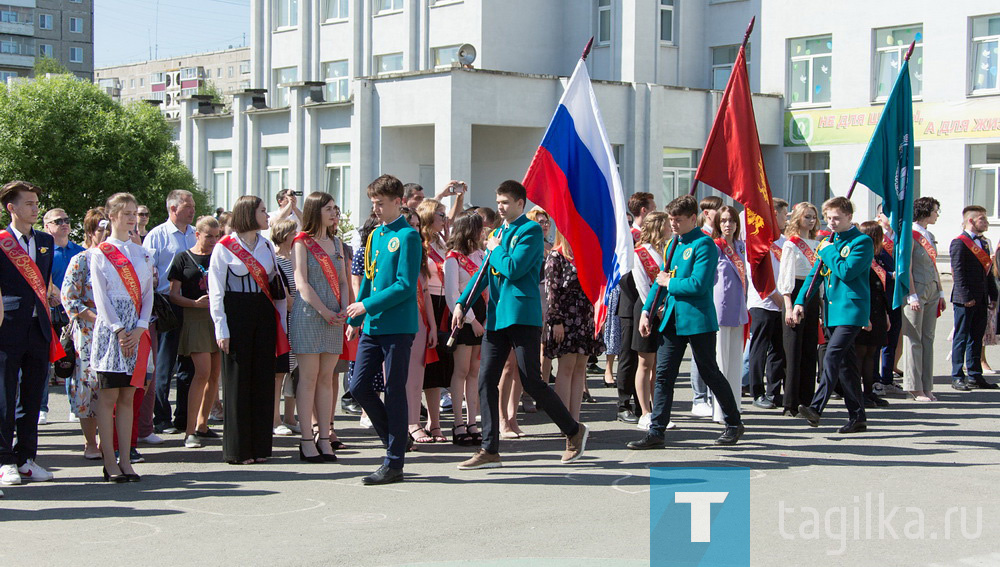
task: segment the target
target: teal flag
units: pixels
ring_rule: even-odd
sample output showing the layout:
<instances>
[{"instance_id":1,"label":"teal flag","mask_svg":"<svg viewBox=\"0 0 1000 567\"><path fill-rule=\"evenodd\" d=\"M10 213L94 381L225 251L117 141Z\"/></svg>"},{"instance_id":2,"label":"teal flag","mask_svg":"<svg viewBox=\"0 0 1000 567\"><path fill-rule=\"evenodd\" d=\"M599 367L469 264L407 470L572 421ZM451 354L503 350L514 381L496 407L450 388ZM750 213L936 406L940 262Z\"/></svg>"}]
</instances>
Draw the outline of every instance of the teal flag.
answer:
<instances>
[{"instance_id":1,"label":"teal flag","mask_svg":"<svg viewBox=\"0 0 1000 567\"><path fill-rule=\"evenodd\" d=\"M855 177L860 182L882 198L883 213L889 218L894 234L895 287L893 294L893 309L905 304L909 289L910 259L912 246L914 141L911 86L907 60L905 60L889 95L878 123Z\"/></svg>"}]
</instances>

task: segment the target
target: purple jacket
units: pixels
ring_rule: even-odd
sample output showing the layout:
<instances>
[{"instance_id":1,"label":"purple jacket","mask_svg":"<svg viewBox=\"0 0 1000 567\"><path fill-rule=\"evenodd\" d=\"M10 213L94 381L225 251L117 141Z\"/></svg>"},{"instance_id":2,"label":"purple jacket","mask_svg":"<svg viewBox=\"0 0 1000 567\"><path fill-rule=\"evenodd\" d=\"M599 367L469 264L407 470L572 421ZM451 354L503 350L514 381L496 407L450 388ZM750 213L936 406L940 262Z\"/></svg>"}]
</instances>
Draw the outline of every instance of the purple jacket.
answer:
<instances>
[{"instance_id":1,"label":"purple jacket","mask_svg":"<svg viewBox=\"0 0 1000 567\"><path fill-rule=\"evenodd\" d=\"M714 300L720 326L734 327L746 324L749 320L746 298L746 292L739 273L736 267L720 249L716 282L714 288ZM733 247L737 256L743 260L745 271L746 254L745 243L741 240L736 240Z\"/></svg>"}]
</instances>

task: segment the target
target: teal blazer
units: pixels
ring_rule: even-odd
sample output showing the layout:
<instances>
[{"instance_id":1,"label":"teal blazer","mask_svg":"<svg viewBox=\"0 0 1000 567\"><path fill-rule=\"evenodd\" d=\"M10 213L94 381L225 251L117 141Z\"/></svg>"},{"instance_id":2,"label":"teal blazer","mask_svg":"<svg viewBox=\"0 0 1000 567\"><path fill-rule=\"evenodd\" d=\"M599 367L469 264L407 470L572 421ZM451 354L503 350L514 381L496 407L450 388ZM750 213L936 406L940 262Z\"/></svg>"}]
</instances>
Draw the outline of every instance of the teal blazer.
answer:
<instances>
[{"instance_id":1,"label":"teal blazer","mask_svg":"<svg viewBox=\"0 0 1000 567\"><path fill-rule=\"evenodd\" d=\"M366 315L347 320L349 325L357 327L363 323L363 332L368 335L413 334L417 333L417 283L422 261L422 243L418 232L412 228L402 215L390 224L384 224L373 231L365 251L366 263L375 262L373 278L369 279L368 274L364 274L356 301L361 302L367 311Z\"/></svg>"},{"instance_id":2,"label":"teal blazer","mask_svg":"<svg viewBox=\"0 0 1000 567\"><path fill-rule=\"evenodd\" d=\"M464 307L470 303L470 297L475 298L489 287L489 297L486 326L486 330L500 330L513 325L542 326L542 318L539 280L544 257L544 239L541 226L522 215L508 225L499 229L501 242L490 254L489 259L470 281L456 304ZM490 269L478 286L472 287L483 268Z\"/></svg>"},{"instance_id":3,"label":"teal blazer","mask_svg":"<svg viewBox=\"0 0 1000 567\"><path fill-rule=\"evenodd\" d=\"M870 317L870 288L869 273L874 255L873 243L871 239L857 228L853 227L846 231L834 234L831 245L817 253L823 264L823 271L820 275L824 278L826 298L825 305L824 326L833 327L844 325L863 327L868 324ZM807 293L819 266L818 261L806 279L796 300L796 305L804 305L808 300Z\"/></svg>"},{"instance_id":4,"label":"teal blazer","mask_svg":"<svg viewBox=\"0 0 1000 567\"><path fill-rule=\"evenodd\" d=\"M677 336L687 336L718 331L719 327L714 300L714 288L717 272L719 249L712 239L699 228L694 228L689 232L671 241L667 248L677 245L670 262L670 271L674 272L667 290L654 306L654 299L660 289L659 283L652 285L643 308L644 312L654 312L665 302L663 318L659 326L660 332L664 332L668 322L673 318ZM665 266L661 266L662 271L668 271Z\"/></svg>"}]
</instances>

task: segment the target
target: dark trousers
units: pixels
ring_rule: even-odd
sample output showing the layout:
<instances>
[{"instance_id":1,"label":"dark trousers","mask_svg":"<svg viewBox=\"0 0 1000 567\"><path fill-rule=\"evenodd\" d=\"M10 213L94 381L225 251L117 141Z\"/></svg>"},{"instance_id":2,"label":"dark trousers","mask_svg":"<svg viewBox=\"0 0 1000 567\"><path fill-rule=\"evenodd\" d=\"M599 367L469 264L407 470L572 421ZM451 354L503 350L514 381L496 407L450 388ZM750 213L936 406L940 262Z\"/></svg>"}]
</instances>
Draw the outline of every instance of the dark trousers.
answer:
<instances>
[{"instance_id":1,"label":"dark trousers","mask_svg":"<svg viewBox=\"0 0 1000 567\"><path fill-rule=\"evenodd\" d=\"M156 372L154 415L153 420L155 426L162 428L173 426L183 431L186 427L188 403L188 393L194 372L193 362L190 357L177 355L181 328L183 321L183 308L172 303L171 308L181 325L172 331L158 333L158 343L156 355ZM176 408L171 421L171 406L169 401L171 380L176 371L177 380Z\"/></svg>"},{"instance_id":2,"label":"dark trousers","mask_svg":"<svg viewBox=\"0 0 1000 567\"><path fill-rule=\"evenodd\" d=\"M799 405L809 405L812 401L816 385L819 331L819 295L817 292L804 307L805 314L802 321L793 328L783 324L783 343L786 360L786 365L783 400L783 407L793 414L797 413ZM792 297L797 297L802 284L801 280L796 282Z\"/></svg>"},{"instance_id":3,"label":"dark trousers","mask_svg":"<svg viewBox=\"0 0 1000 567\"><path fill-rule=\"evenodd\" d=\"M970 379L977 381L982 380L981 354L983 345L983 339L987 324L988 304L977 301L974 307L970 307L954 304L954 332L952 350L952 376L954 380L964 379L963 365Z\"/></svg>"},{"instance_id":4,"label":"dark trousers","mask_svg":"<svg viewBox=\"0 0 1000 567\"><path fill-rule=\"evenodd\" d=\"M818 413L822 414L835 388L843 397L851 421L865 421L866 417L862 399L860 367L855 348L855 340L862 327L842 325L830 328L823 363L823 373L818 387L810 405Z\"/></svg>"},{"instance_id":5,"label":"dark trousers","mask_svg":"<svg viewBox=\"0 0 1000 567\"><path fill-rule=\"evenodd\" d=\"M275 345L277 341L277 330L273 307L269 299L262 293L227 292L224 297L224 304L230 336L230 352L222 358L222 376L224 407L223 457L225 461L242 461L250 459L270 457L272 452L272 434L274 403Z\"/></svg>"},{"instance_id":6,"label":"dark trousers","mask_svg":"<svg viewBox=\"0 0 1000 567\"><path fill-rule=\"evenodd\" d=\"M631 347L634 322L632 318L621 318L622 350L619 355L616 379L616 384L618 397L617 408L619 412L632 409L638 411L638 403L633 407L632 401L636 398L635 379L638 363L638 353Z\"/></svg>"},{"instance_id":7,"label":"dark trousers","mask_svg":"<svg viewBox=\"0 0 1000 567\"><path fill-rule=\"evenodd\" d=\"M751 335L749 351L749 376L752 394L755 399L764 396L773 400L777 398L785 378L785 355L783 343L783 330L782 313L761 308L750 309L751 325L750 331ZM767 377L766 386L764 382L765 372Z\"/></svg>"},{"instance_id":8,"label":"dark trousers","mask_svg":"<svg viewBox=\"0 0 1000 567\"><path fill-rule=\"evenodd\" d=\"M656 357L656 376L649 434L662 438L669 422L674 393L674 387L681 363L688 344L691 345L693 361L697 365L702 378L721 408L726 424L734 426L740 424L740 412L731 388L727 380L720 370L716 360L716 348L717 334L713 332L684 336L678 336L672 317L661 335Z\"/></svg>"},{"instance_id":9,"label":"dark trousers","mask_svg":"<svg viewBox=\"0 0 1000 567\"><path fill-rule=\"evenodd\" d=\"M857 358L859 362L863 391L866 396L874 395L874 391L873 387L878 378L877 369L881 347L873 345L857 344L855 346Z\"/></svg>"},{"instance_id":10,"label":"dark trousers","mask_svg":"<svg viewBox=\"0 0 1000 567\"><path fill-rule=\"evenodd\" d=\"M886 385L893 383L894 374L895 356L902 327L902 307L889 311L889 317L890 325L887 338L888 342L886 346L882 347L880 351L880 371L879 382Z\"/></svg>"},{"instance_id":11,"label":"dark trousers","mask_svg":"<svg viewBox=\"0 0 1000 567\"><path fill-rule=\"evenodd\" d=\"M32 320L23 341L0 348L0 421L0 465L15 464L19 466L36 457L38 441L38 418L44 390L48 388L49 346L38 320ZM18 440L14 444L15 431Z\"/></svg>"},{"instance_id":12,"label":"dark trousers","mask_svg":"<svg viewBox=\"0 0 1000 567\"><path fill-rule=\"evenodd\" d=\"M482 340L479 382L479 392L481 408L483 442L481 448L491 453L499 453L499 397L498 386L504 366L512 348L515 354L521 383L524 389L565 435L573 437L579 430L579 426L557 395L540 377L540 352L541 328L535 326L513 325L506 328L492 331L487 330Z\"/></svg>"},{"instance_id":13,"label":"dark trousers","mask_svg":"<svg viewBox=\"0 0 1000 567\"><path fill-rule=\"evenodd\" d=\"M388 449L383 464L395 469L403 469L407 443L408 407L405 388L408 374L409 360L415 334L397 334L375 335L361 334L354 370L350 383L350 389L354 398L363 408L371 421L376 432ZM374 377L384 369L385 397L384 403L374 388Z\"/></svg>"}]
</instances>

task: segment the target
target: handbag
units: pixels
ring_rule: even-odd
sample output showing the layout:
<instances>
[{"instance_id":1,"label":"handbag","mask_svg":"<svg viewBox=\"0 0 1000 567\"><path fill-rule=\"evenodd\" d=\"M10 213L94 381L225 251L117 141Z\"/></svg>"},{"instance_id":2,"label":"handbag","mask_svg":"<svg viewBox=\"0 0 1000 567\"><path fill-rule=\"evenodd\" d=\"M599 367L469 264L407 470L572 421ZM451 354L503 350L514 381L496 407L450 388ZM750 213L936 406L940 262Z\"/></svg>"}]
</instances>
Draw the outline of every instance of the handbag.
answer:
<instances>
[{"instance_id":1,"label":"handbag","mask_svg":"<svg viewBox=\"0 0 1000 567\"><path fill-rule=\"evenodd\" d=\"M60 337L60 342L66 354L66 356L58 360L53 363L53 372L55 376L65 379L69 378L73 375L76 365L76 356L75 345L73 339L73 325L67 324L62 327L62 331Z\"/></svg>"},{"instance_id":2,"label":"handbag","mask_svg":"<svg viewBox=\"0 0 1000 567\"><path fill-rule=\"evenodd\" d=\"M168 299L163 294L154 294L154 299L152 311L152 316L155 320L157 325L157 332L168 332L179 328L179 322Z\"/></svg>"}]
</instances>

